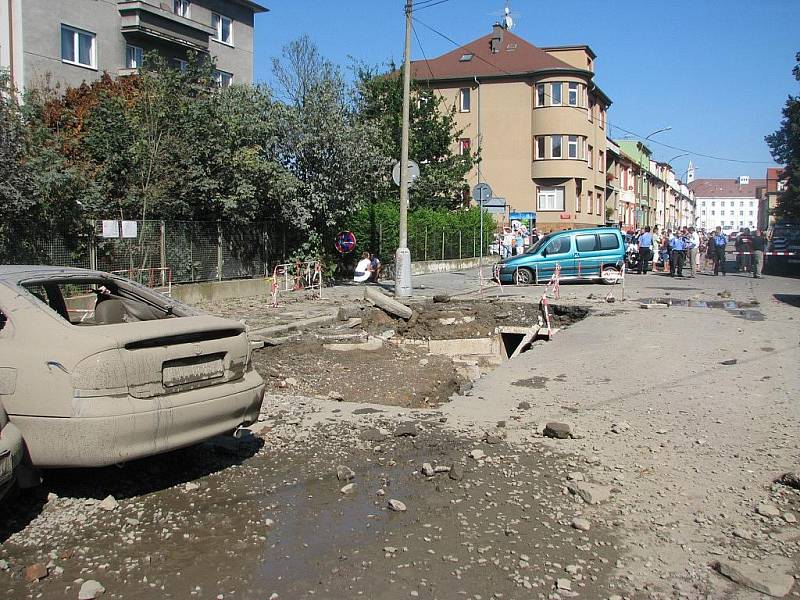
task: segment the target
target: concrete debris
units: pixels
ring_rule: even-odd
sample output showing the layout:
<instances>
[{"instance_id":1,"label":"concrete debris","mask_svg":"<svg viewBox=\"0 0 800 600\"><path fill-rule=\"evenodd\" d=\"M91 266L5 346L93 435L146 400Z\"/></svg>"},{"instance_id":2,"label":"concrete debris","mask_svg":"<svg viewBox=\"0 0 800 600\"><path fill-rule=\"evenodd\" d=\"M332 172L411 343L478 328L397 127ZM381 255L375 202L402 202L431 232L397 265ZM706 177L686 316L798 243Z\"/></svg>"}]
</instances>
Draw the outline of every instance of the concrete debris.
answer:
<instances>
[{"instance_id":1,"label":"concrete debris","mask_svg":"<svg viewBox=\"0 0 800 600\"><path fill-rule=\"evenodd\" d=\"M669 308L669 305L664 303L641 303L639 308L646 309L664 309Z\"/></svg>"},{"instance_id":2,"label":"concrete debris","mask_svg":"<svg viewBox=\"0 0 800 600\"><path fill-rule=\"evenodd\" d=\"M366 287L364 296L366 300L381 309L385 312L393 316L399 317L407 321L412 317L413 313L412 309L397 301L374 288L370 287Z\"/></svg>"},{"instance_id":3,"label":"concrete debris","mask_svg":"<svg viewBox=\"0 0 800 600\"><path fill-rule=\"evenodd\" d=\"M630 424L626 421L620 421L620 422L612 424L611 431L616 434L620 434L625 432L630 429Z\"/></svg>"},{"instance_id":4,"label":"concrete debris","mask_svg":"<svg viewBox=\"0 0 800 600\"><path fill-rule=\"evenodd\" d=\"M344 395L337 391L330 391L327 397L331 400L339 402L343 402L345 398L344 399Z\"/></svg>"},{"instance_id":5,"label":"concrete debris","mask_svg":"<svg viewBox=\"0 0 800 600\"><path fill-rule=\"evenodd\" d=\"M376 442L380 442L384 441L388 436L376 428L365 428L359 435L360 439L364 441Z\"/></svg>"},{"instance_id":6,"label":"concrete debris","mask_svg":"<svg viewBox=\"0 0 800 600\"><path fill-rule=\"evenodd\" d=\"M96 580L88 580L83 582L80 588L78 596L78 600L94 600L100 596L105 592L105 588Z\"/></svg>"},{"instance_id":7,"label":"concrete debris","mask_svg":"<svg viewBox=\"0 0 800 600\"><path fill-rule=\"evenodd\" d=\"M433 296L433 302L436 303L446 303L450 302L450 296L446 294L437 294Z\"/></svg>"},{"instance_id":8,"label":"concrete debris","mask_svg":"<svg viewBox=\"0 0 800 600\"><path fill-rule=\"evenodd\" d=\"M776 483L780 483L780 484L800 490L800 474L795 472L787 472L782 475L776 479Z\"/></svg>"},{"instance_id":9,"label":"concrete debris","mask_svg":"<svg viewBox=\"0 0 800 600\"><path fill-rule=\"evenodd\" d=\"M545 437L560 439L567 439L572 436L574 429L573 425L569 423L555 422L548 422L545 426L543 432L542 432Z\"/></svg>"},{"instance_id":10,"label":"concrete debris","mask_svg":"<svg viewBox=\"0 0 800 600\"><path fill-rule=\"evenodd\" d=\"M390 499L388 502L388 506L392 511L399 512L405 512L407 509L406 504L401 501L394 499Z\"/></svg>"},{"instance_id":11,"label":"concrete debris","mask_svg":"<svg viewBox=\"0 0 800 600\"><path fill-rule=\"evenodd\" d=\"M469 456L473 459L477 461L482 459L486 456L484 451L480 449L474 449L470 452Z\"/></svg>"},{"instance_id":12,"label":"concrete debris","mask_svg":"<svg viewBox=\"0 0 800 600\"><path fill-rule=\"evenodd\" d=\"M47 577L48 575L48 571L45 565L41 563L34 563L24 569L24 578L26 582L31 583L38 581Z\"/></svg>"},{"instance_id":13,"label":"concrete debris","mask_svg":"<svg viewBox=\"0 0 800 600\"><path fill-rule=\"evenodd\" d=\"M349 494L355 491L356 484L354 483L348 483L339 490L343 494Z\"/></svg>"},{"instance_id":14,"label":"concrete debris","mask_svg":"<svg viewBox=\"0 0 800 600\"><path fill-rule=\"evenodd\" d=\"M779 509L772 505L765 503L761 503L757 505L755 510L757 514L766 517L771 518L780 516L781 513Z\"/></svg>"},{"instance_id":15,"label":"concrete debris","mask_svg":"<svg viewBox=\"0 0 800 600\"><path fill-rule=\"evenodd\" d=\"M571 581L566 578L557 578L555 586L558 590L571 591Z\"/></svg>"},{"instance_id":16,"label":"concrete debris","mask_svg":"<svg viewBox=\"0 0 800 600\"><path fill-rule=\"evenodd\" d=\"M434 467L430 464L430 463L426 462L422 465L421 471L424 476L428 477L432 477L435 473Z\"/></svg>"},{"instance_id":17,"label":"concrete debris","mask_svg":"<svg viewBox=\"0 0 800 600\"><path fill-rule=\"evenodd\" d=\"M575 517L571 523L571 527L580 531L589 531L591 527L591 523L588 519L580 517Z\"/></svg>"},{"instance_id":18,"label":"concrete debris","mask_svg":"<svg viewBox=\"0 0 800 600\"><path fill-rule=\"evenodd\" d=\"M731 359L725 360L720 362L721 365L725 365L728 366L737 364L738 360L734 358L735 359Z\"/></svg>"},{"instance_id":19,"label":"concrete debris","mask_svg":"<svg viewBox=\"0 0 800 600\"><path fill-rule=\"evenodd\" d=\"M352 469L345 465L338 465L336 468L336 473L338 481L349 481L355 478L355 473Z\"/></svg>"},{"instance_id":20,"label":"concrete debris","mask_svg":"<svg viewBox=\"0 0 800 600\"><path fill-rule=\"evenodd\" d=\"M749 588L773 597L783 597L789 594L794 584L794 579L792 575L782 569L765 565L738 563L733 563L725 561L719 561L714 566L715 570L732 581Z\"/></svg>"},{"instance_id":21,"label":"concrete debris","mask_svg":"<svg viewBox=\"0 0 800 600\"><path fill-rule=\"evenodd\" d=\"M98 504L99 508L106 511L112 511L118 508L119 505L115 498L111 495L109 495Z\"/></svg>"},{"instance_id":22,"label":"concrete debris","mask_svg":"<svg viewBox=\"0 0 800 600\"><path fill-rule=\"evenodd\" d=\"M531 406L529 402L525 401L523 401L518 404L517 408L520 410L530 410Z\"/></svg>"},{"instance_id":23,"label":"concrete debris","mask_svg":"<svg viewBox=\"0 0 800 600\"><path fill-rule=\"evenodd\" d=\"M460 463L454 462L450 467L448 474L448 476L451 480L458 481L462 481L464 474L464 468Z\"/></svg>"},{"instance_id":24,"label":"concrete debris","mask_svg":"<svg viewBox=\"0 0 800 600\"><path fill-rule=\"evenodd\" d=\"M184 487L185 491L190 492L200 489L200 485L194 482L187 482Z\"/></svg>"},{"instance_id":25,"label":"concrete debris","mask_svg":"<svg viewBox=\"0 0 800 600\"><path fill-rule=\"evenodd\" d=\"M582 498L588 504L594 505L609 500L611 495L611 489L607 486L579 481L580 482L570 482L567 487L570 492Z\"/></svg>"},{"instance_id":26,"label":"concrete debris","mask_svg":"<svg viewBox=\"0 0 800 600\"><path fill-rule=\"evenodd\" d=\"M418 434L418 429L414 423L402 423L395 429L394 436L397 437L416 437Z\"/></svg>"}]
</instances>

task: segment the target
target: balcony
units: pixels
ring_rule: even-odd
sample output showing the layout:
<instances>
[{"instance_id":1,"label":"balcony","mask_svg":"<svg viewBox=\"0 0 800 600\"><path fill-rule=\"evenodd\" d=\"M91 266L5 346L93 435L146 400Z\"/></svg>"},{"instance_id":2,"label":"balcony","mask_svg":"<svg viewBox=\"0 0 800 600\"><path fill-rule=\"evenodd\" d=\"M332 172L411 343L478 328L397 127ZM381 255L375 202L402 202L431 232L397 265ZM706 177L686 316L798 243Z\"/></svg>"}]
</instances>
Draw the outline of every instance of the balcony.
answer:
<instances>
[{"instance_id":1,"label":"balcony","mask_svg":"<svg viewBox=\"0 0 800 600\"><path fill-rule=\"evenodd\" d=\"M120 0L117 5L121 18L121 31L124 35L133 33L149 37L155 42L169 42L187 48L207 53L209 46L209 37L215 34L215 30L209 26L178 16L167 10L151 4L144 0Z\"/></svg>"}]
</instances>

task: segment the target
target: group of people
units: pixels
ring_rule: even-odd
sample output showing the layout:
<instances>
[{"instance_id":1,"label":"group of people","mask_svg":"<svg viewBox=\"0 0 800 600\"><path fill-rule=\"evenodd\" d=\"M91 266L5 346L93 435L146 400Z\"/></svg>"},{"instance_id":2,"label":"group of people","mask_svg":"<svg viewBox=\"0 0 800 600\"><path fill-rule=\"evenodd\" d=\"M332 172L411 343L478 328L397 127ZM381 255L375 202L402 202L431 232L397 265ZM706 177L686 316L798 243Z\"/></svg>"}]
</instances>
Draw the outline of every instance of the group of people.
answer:
<instances>
[{"instance_id":1,"label":"group of people","mask_svg":"<svg viewBox=\"0 0 800 600\"><path fill-rule=\"evenodd\" d=\"M701 269L701 257L706 257L703 267L713 271L713 275L726 275L726 247L728 239L719 226L712 232L699 231L692 227L684 227L674 230L668 229L662 234L657 226L651 229L648 225L642 230L627 233L638 247L639 259L637 273L647 274L651 260L655 271L659 263L664 272L669 272L672 277L682 277L685 265L689 268L689 277L694 277ZM755 235L751 235L748 228L737 237L735 248L737 253L737 263L740 271L751 271L754 278L760 278L764 262L764 253L767 247L767 240L762 231L758 230Z\"/></svg>"},{"instance_id":2,"label":"group of people","mask_svg":"<svg viewBox=\"0 0 800 600\"><path fill-rule=\"evenodd\" d=\"M381 272L381 262L375 255L368 252L363 252L360 260L355 267L353 280L357 283L371 282L378 282Z\"/></svg>"},{"instance_id":3,"label":"group of people","mask_svg":"<svg viewBox=\"0 0 800 600\"><path fill-rule=\"evenodd\" d=\"M540 234L538 230L534 228L529 231L525 225L523 224L517 226L505 227L502 233L495 234L495 238L492 246L492 253L495 253L494 248L501 258L505 258L514 255L524 254L525 250L536 243L540 238Z\"/></svg>"}]
</instances>

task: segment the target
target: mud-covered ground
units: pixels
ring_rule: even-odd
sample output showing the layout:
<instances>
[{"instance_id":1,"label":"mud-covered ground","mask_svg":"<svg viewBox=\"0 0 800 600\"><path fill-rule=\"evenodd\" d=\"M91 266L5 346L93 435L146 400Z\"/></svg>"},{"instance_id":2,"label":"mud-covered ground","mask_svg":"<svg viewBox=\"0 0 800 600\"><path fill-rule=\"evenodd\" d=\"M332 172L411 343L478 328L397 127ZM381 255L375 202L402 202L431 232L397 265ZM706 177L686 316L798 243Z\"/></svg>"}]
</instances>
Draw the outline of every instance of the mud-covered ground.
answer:
<instances>
[{"instance_id":1,"label":"mud-covered ground","mask_svg":"<svg viewBox=\"0 0 800 600\"><path fill-rule=\"evenodd\" d=\"M558 456L534 440L522 447L511 447L503 441L504 426L482 435L447 429L435 411L400 416L369 409L340 421L335 408L329 417L312 424L305 418L315 411L298 400L277 397L267 405L264 437L219 447L211 444L96 472L46 472L44 486L11 502L5 509L1 528L0 598L76 598L82 580L95 579L107 589L104 598L335 598L515 598L546 597L560 584L590 598L605 597L614 553L613 538L603 523L594 522L588 532L571 527L572 519L589 508L564 491L568 476L590 468L581 460ZM25 582L26 569L39 562L50 574L39 582ZM113 493L120 505L109 512L100 508L99 500ZM402 501L407 509L399 513L388 508L390 499ZM352 479L336 477L340 465L352 470ZM438 472L428 477L420 472L426 462Z\"/></svg>"},{"instance_id":2,"label":"mud-covered ground","mask_svg":"<svg viewBox=\"0 0 800 600\"><path fill-rule=\"evenodd\" d=\"M273 393L336 398L344 401L367 402L412 408L433 406L446 401L454 392L465 390L472 381L498 364L500 356L455 356L429 353L425 347L403 344L403 340L453 340L453 353L458 353L460 340L492 337L501 326L531 327L538 324L543 314L536 303L480 302L463 300L444 303L413 304L414 314L409 321L392 317L380 309L357 304L348 308L353 320L333 323L291 337L276 346L268 346L254 355L254 364ZM579 307L553 306L551 323L555 327L565 327L586 316L587 310ZM342 345L362 344L365 349L343 350Z\"/></svg>"}]
</instances>

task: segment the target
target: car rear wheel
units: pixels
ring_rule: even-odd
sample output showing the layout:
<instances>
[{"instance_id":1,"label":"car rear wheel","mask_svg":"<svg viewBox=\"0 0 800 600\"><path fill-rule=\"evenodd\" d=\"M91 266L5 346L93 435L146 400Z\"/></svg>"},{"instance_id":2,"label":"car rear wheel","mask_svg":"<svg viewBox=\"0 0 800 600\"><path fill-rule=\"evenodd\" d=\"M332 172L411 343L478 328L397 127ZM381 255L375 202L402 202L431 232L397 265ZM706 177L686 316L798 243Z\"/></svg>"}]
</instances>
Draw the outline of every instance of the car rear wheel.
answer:
<instances>
[{"instance_id":1,"label":"car rear wheel","mask_svg":"<svg viewBox=\"0 0 800 600\"><path fill-rule=\"evenodd\" d=\"M618 283L619 279L619 270L616 266L608 265L603 267L601 275L601 278L604 284L611 285Z\"/></svg>"},{"instance_id":2,"label":"car rear wheel","mask_svg":"<svg viewBox=\"0 0 800 600\"><path fill-rule=\"evenodd\" d=\"M527 285L535 283L535 279L534 274L530 269L526 268L517 268L514 274L514 280L515 284L520 285Z\"/></svg>"}]
</instances>

